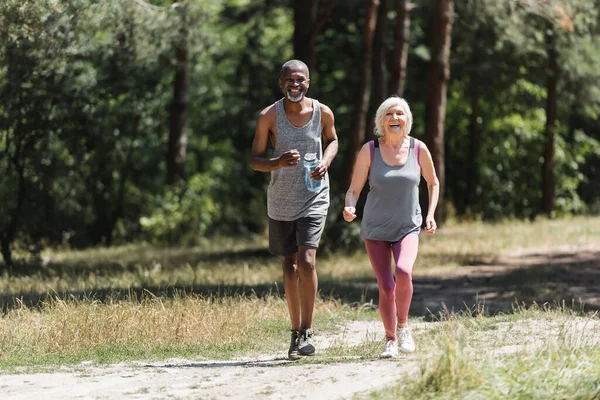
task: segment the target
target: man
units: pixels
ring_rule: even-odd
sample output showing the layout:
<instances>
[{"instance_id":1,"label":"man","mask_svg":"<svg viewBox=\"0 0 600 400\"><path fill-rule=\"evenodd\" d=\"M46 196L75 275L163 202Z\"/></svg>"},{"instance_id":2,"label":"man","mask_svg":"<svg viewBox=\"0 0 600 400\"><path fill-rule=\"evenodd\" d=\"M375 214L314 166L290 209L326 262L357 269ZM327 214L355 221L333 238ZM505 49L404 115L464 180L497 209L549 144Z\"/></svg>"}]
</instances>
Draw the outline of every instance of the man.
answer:
<instances>
[{"instance_id":1,"label":"man","mask_svg":"<svg viewBox=\"0 0 600 400\"><path fill-rule=\"evenodd\" d=\"M267 195L267 205L269 221L269 249L271 253L282 257L284 287L291 321L292 334L288 357L293 360L316 354L312 338L312 319L318 283L316 271L316 252L324 228L327 211L329 207L329 181L327 171L338 150L338 143L334 123L334 116L329 107L305 96L310 84L308 67L301 60L291 60L282 65L279 81L284 97L263 110L258 118L252 148L251 165L254 170L272 173ZM308 153L316 153L319 163L310 174L310 178L321 181L320 189L315 192L309 191L305 184L303 166L299 159ZM274 150L271 158L265 157L268 141L272 144Z\"/></svg>"}]
</instances>

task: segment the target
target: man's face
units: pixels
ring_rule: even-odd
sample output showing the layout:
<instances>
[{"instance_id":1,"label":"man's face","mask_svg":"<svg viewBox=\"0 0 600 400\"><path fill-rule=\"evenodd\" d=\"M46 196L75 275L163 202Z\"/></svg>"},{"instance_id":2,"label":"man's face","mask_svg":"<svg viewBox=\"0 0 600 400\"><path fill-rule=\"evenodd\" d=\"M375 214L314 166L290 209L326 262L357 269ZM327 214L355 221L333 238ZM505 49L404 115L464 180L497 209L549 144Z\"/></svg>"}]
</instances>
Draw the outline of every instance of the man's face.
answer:
<instances>
[{"instance_id":1,"label":"man's face","mask_svg":"<svg viewBox=\"0 0 600 400\"><path fill-rule=\"evenodd\" d=\"M292 102L298 102L303 99L309 87L310 81L308 78L308 73L305 68L297 67L287 67L282 74L279 83L285 97Z\"/></svg>"}]
</instances>

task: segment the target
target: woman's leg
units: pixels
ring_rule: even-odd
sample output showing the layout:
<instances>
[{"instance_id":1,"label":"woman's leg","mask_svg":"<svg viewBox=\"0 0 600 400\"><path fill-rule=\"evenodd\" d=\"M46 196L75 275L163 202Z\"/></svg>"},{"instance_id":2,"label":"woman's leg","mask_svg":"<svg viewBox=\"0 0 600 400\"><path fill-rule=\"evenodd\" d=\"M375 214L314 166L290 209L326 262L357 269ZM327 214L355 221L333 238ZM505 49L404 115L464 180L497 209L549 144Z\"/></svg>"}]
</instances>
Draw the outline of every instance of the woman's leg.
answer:
<instances>
[{"instance_id":1,"label":"woman's leg","mask_svg":"<svg viewBox=\"0 0 600 400\"><path fill-rule=\"evenodd\" d=\"M391 247L389 242L380 241L376 241L365 239L365 245L368 256L377 279L379 290L379 310L384 326L387 340L396 340L396 321L395 284L391 268Z\"/></svg>"},{"instance_id":2,"label":"woman's leg","mask_svg":"<svg viewBox=\"0 0 600 400\"><path fill-rule=\"evenodd\" d=\"M407 324L408 315L413 293L412 274L413 267L418 253L419 238L417 234L408 234L398 242L392 244L392 252L396 264L395 269L396 284L395 295L398 318L398 326L403 327Z\"/></svg>"}]
</instances>

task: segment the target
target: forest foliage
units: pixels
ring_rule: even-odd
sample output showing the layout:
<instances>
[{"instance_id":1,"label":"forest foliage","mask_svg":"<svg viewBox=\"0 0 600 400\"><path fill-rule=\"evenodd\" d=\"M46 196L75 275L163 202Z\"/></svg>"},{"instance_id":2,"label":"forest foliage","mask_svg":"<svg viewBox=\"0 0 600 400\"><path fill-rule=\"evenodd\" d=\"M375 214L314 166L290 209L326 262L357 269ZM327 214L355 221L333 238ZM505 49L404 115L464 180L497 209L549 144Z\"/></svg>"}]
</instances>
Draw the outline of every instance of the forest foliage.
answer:
<instances>
[{"instance_id":1,"label":"forest foliage","mask_svg":"<svg viewBox=\"0 0 600 400\"><path fill-rule=\"evenodd\" d=\"M5 264L11 264L15 249L36 255L45 246L87 247L141 241L188 244L215 234L244 235L262 232L265 227L267 174L251 171L249 160L256 118L260 110L282 96L277 81L281 64L293 57L294 7L304 2L297 0L193 0L176 2L129 0L6 0L0 3L0 243ZM542 213L542 169L547 106L548 34L552 35L559 70L553 165L555 187L553 215L596 213L600 210L600 3L596 0L468 0L456 1L445 122L445 217L493 220L508 218L534 218ZM328 105L335 112L340 151L330 169L332 204L324 242L329 249L347 246L357 241L356 229L341 222L341 210L345 189L342 178L355 161L346 153L353 120L363 28L367 6L365 1L347 0L335 4L314 41L315 61L309 94ZM423 139L434 0L416 1L412 8L404 95L414 114L413 136ZM185 153L185 180L167 185L166 158L175 65L175 48L187 48L189 73ZM393 32L386 33L385 55L393 52ZM471 128L474 103L477 107L477 138ZM393 6L385 14L391 27L396 17ZM321 0L320 11L330 5Z\"/></svg>"}]
</instances>

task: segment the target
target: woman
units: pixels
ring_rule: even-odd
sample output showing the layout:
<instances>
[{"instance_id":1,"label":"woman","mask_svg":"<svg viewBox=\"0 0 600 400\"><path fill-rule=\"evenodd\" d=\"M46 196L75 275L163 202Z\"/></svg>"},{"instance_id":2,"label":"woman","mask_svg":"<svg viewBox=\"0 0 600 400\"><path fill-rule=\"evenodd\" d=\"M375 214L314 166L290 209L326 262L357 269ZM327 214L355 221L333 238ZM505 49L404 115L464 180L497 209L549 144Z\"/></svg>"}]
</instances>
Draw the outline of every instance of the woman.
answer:
<instances>
[{"instance_id":1,"label":"woman","mask_svg":"<svg viewBox=\"0 0 600 400\"><path fill-rule=\"evenodd\" d=\"M398 97L392 97L385 100L378 109L375 118L375 134L379 138L365 144L359 152L354 168L351 185L345 197L344 218L348 223L356 218L356 203L368 176L370 187L361 224L361 235L364 239L366 250L377 279L379 290L379 308L386 335L386 342L381 357L388 358L398 356L398 350L406 353L415 351L415 344L407 325L409 309L413 293L412 270L417 254L422 219L419 201L419 181L422 173L428 185L429 205L425 223L425 233L434 234L437 227L434 216L439 194L439 185L431 155L425 144L409 136L412 124L412 114L406 101ZM392 256L395 263L393 275L390 263Z\"/></svg>"}]
</instances>

